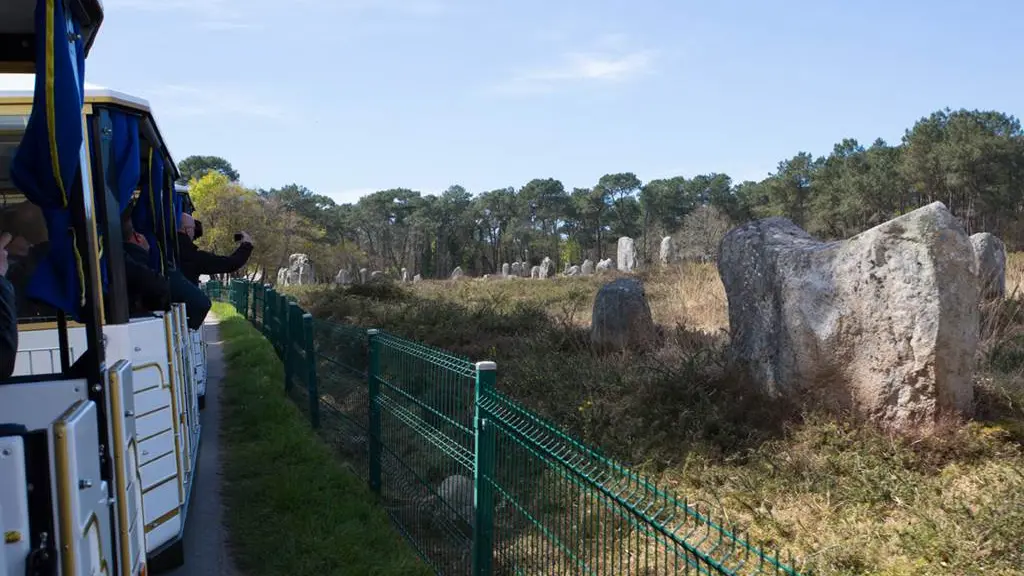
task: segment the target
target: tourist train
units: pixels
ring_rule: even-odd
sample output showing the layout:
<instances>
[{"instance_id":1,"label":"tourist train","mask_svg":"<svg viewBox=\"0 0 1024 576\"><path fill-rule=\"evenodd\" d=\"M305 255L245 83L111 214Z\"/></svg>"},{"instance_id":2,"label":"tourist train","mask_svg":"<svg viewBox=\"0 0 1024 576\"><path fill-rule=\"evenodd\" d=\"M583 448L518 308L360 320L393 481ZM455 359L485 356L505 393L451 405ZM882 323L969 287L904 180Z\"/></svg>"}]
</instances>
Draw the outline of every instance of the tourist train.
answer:
<instances>
[{"instance_id":1,"label":"tourist train","mask_svg":"<svg viewBox=\"0 0 1024 576\"><path fill-rule=\"evenodd\" d=\"M12 377L0 381L0 530L5 538L0 554L0 576L44 575L142 575L184 563L183 537L200 444L200 412L205 396L205 347L201 330L189 330L184 305L173 304L170 311L136 317L129 313L120 214L132 205L137 213L135 229L149 240L152 268L166 273L177 267L177 219L191 208L187 188L174 185L180 176L148 103L141 98L84 83L85 61L104 17L100 0L7 0L0 7L0 232L11 234L8 277L17 296L18 342Z\"/></svg>"}]
</instances>

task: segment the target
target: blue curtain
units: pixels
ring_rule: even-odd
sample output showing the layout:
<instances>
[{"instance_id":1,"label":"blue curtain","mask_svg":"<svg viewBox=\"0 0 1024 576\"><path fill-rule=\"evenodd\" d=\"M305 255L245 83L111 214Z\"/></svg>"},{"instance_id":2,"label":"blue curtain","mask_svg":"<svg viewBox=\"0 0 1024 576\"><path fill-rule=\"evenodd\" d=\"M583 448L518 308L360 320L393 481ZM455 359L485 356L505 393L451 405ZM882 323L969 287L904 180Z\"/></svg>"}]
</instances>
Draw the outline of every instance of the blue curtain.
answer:
<instances>
[{"instance_id":1,"label":"blue curtain","mask_svg":"<svg viewBox=\"0 0 1024 576\"><path fill-rule=\"evenodd\" d=\"M164 162L151 148L147 162L148 168L148 176L143 182L140 195L132 214L133 224L137 232L145 236L150 246L150 265L154 270L164 273L164 243L161 237L165 228L163 202L164 180Z\"/></svg>"},{"instance_id":2,"label":"blue curtain","mask_svg":"<svg viewBox=\"0 0 1024 576\"><path fill-rule=\"evenodd\" d=\"M135 115L112 109L108 111L112 130L109 162L106 169L111 173L107 175L107 182L114 181L113 193L118 205L119 214L127 208L131 200L131 196L138 185L141 174L139 118ZM105 255L101 259L101 267L104 289L109 285L107 273L108 260ZM100 142L93 140L90 142L93 158L101 158ZM93 114L89 119L91 128L99 121L98 115Z\"/></svg>"},{"instance_id":3,"label":"blue curtain","mask_svg":"<svg viewBox=\"0 0 1024 576\"><path fill-rule=\"evenodd\" d=\"M40 262L27 286L27 295L66 312L75 320L81 320L81 311L85 303L83 261L75 245L70 212L71 193L80 168L80 149L83 142L82 109L84 98L84 47L77 22L69 31L62 0L37 0L35 13L36 36L35 41L36 72L33 104L25 134L12 161L11 180L27 199L40 207L48 228L49 250L45 259Z\"/></svg>"}]
</instances>

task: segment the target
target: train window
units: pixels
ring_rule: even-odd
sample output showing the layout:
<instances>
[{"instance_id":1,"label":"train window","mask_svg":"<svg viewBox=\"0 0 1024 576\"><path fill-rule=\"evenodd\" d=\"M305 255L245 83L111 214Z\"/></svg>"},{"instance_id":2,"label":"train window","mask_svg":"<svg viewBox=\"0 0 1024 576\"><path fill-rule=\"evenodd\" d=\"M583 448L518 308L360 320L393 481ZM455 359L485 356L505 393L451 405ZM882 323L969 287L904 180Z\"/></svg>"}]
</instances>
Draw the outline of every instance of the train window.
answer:
<instances>
[{"instance_id":1,"label":"train window","mask_svg":"<svg viewBox=\"0 0 1024 576\"><path fill-rule=\"evenodd\" d=\"M26 199L10 180L10 164L21 138L23 132L8 129L0 133L0 232L9 233L13 239L7 246L9 266L7 277L14 287L18 300L19 320L43 319L54 320L56 313L50 306L29 299L25 296L28 283L39 263L45 258L48 247L48 233L46 223L41 209Z\"/></svg>"}]
</instances>

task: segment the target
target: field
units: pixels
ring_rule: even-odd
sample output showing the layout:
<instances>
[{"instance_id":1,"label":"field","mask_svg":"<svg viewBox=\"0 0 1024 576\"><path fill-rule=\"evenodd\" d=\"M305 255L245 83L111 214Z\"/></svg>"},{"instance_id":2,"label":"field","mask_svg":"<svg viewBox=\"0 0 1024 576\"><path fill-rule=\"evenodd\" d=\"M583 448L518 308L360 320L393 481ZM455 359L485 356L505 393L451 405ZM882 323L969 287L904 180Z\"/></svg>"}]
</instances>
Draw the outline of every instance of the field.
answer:
<instances>
[{"instance_id":1,"label":"field","mask_svg":"<svg viewBox=\"0 0 1024 576\"><path fill-rule=\"evenodd\" d=\"M1012 255L1008 264L1007 282L1010 299L985 311L977 377L977 416L972 422L950 422L929 436L895 437L856 420L762 398L729 372L723 354L728 328L725 293L713 266L693 265L642 276L662 336L659 348L644 354L599 355L590 348L587 330L594 295L609 277L456 281L301 289L296 292L315 317L383 329L478 359L498 362L498 387L591 444L708 507L723 521L748 527L752 537L790 551L817 574L1024 574L1024 296L1024 255Z\"/></svg>"}]
</instances>

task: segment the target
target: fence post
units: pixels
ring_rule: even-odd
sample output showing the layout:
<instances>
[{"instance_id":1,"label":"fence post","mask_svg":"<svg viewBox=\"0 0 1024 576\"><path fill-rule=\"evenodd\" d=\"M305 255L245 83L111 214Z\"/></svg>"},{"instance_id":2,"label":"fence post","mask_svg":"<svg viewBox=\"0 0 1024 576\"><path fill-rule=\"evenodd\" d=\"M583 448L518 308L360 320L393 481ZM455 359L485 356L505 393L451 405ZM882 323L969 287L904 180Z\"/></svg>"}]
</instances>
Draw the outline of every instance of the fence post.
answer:
<instances>
[{"instance_id":1,"label":"fence post","mask_svg":"<svg viewBox=\"0 0 1024 576\"><path fill-rule=\"evenodd\" d=\"M319 397L316 365L317 359L315 349L313 325L313 316L309 313L303 313L302 320L304 339L304 357L307 365L306 369L307 391L309 398L310 419L311 425L314 429L319 428L320 423L319 406Z\"/></svg>"},{"instance_id":2,"label":"fence post","mask_svg":"<svg viewBox=\"0 0 1024 576\"><path fill-rule=\"evenodd\" d=\"M243 279L241 284L242 298L242 308L240 312L247 321L251 319L249 307L251 285L249 281Z\"/></svg>"},{"instance_id":3,"label":"fence post","mask_svg":"<svg viewBox=\"0 0 1024 576\"><path fill-rule=\"evenodd\" d=\"M496 363L491 361L476 362L476 372L474 402L474 437L475 441L474 490L474 505L475 515L473 527L473 576L491 576L493 568L494 489L493 480L495 461L495 430L493 422L489 421L481 406L481 398L495 389L496 379Z\"/></svg>"},{"instance_id":4,"label":"fence post","mask_svg":"<svg viewBox=\"0 0 1024 576\"><path fill-rule=\"evenodd\" d=\"M284 353L285 377L285 392L290 391L293 377L299 369L296 361L295 346L301 344L301 316L297 303L285 301L286 305L286 331L282 340Z\"/></svg>"},{"instance_id":5,"label":"fence post","mask_svg":"<svg viewBox=\"0 0 1024 576\"><path fill-rule=\"evenodd\" d=\"M285 361L285 354L288 330L288 300L283 294L279 293L277 302L278 312L278 331L275 337L275 348L282 361Z\"/></svg>"},{"instance_id":6,"label":"fence post","mask_svg":"<svg viewBox=\"0 0 1024 576\"><path fill-rule=\"evenodd\" d=\"M272 304L275 300L276 296L276 292L272 287L265 285L263 296L263 301L262 332L265 337L273 343L271 335L271 327L273 324L273 319ZM270 322L268 324L268 318L270 318Z\"/></svg>"},{"instance_id":7,"label":"fence post","mask_svg":"<svg viewBox=\"0 0 1024 576\"><path fill-rule=\"evenodd\" d=\"M380 494L382 485L381 470L381 411L379 403L380 385L378 378L380 367L380 354L378 338L379 330L370 328L367 332L368 338L368 349L369 355L367 367L367 375L369 414L368 418L369 428L368 433L369 487L375 493Z\"/></svg>"}]
</instances>

